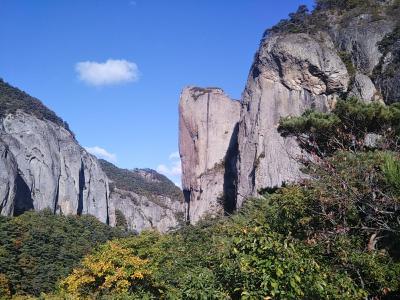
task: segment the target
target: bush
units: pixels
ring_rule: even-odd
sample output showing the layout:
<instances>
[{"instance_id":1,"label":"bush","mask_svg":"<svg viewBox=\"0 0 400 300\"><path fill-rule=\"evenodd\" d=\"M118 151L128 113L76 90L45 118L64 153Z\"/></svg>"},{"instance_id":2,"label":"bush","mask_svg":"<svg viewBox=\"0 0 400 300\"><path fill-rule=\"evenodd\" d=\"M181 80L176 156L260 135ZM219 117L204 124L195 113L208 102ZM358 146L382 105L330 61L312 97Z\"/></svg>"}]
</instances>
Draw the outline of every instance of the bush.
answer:
<instances>
[{"instance_id":1,"label":"bush","mask_svg":"<svg viewBox=\"0 0 400 300\"><path fill-rule=\"evenodd\" d=\"M389 186L390 190L391 188L395 194L396 195L400 197L400 159L392 154L387 154L384 158L383 167L382 167L385 177L386 181Z\"/></svg>"}]
</instances>

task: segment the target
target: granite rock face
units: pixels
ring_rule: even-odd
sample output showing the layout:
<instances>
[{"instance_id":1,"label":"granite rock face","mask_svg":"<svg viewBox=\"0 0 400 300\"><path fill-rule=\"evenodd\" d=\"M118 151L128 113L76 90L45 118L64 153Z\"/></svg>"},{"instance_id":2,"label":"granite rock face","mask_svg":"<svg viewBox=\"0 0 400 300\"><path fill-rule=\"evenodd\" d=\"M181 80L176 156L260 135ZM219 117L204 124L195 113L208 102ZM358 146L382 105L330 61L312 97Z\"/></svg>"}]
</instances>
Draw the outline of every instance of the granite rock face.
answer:
<instances>
[{"instance_id":1,"label":"granite rock face","mask_svg":"<svg viewBox=\"0 0 400 300\"><path fill-rule=\"evenodd\" d=\"M133 231L140 232L146 229L155 229L160 232L166 232L183 224L184 222L184 213L185 209L183 203L169 198L165 196L156 196L148 197L129 191L122 190L115 188L110 195L110 226L121 226L118 223L118 214L122 215L126 222L127 229Z\"/></svg>"},{"instance_id":2,"label":"granite rock face","mask_svg":"<svg viewBox=\"0 0 400 300\"><path fill-rule=\"evenodd\" d=\"M109 184L110 180L104 172L102 166L97 159L80 146L68 130L48 120L41 120L36 117L18 110L15 114L9 114L1 120L0 131L0 210L2 215L11 216L21 214L28 210L38 210L49 209L58 214L89 214L112 226L117 226L116 211L120 211L126 220L127 229L139 232L151 228L164 232L181 224L183 220L184 210L183 199L172 199L167 196L152 194L143 195L130 191L115 188L110 193ZM137 174L147 181L150 186L160 184L153 172L138 169Z\"/></svg>"},{"instance_id":3,"label":"granite rock face","mask_svg":"<svg viewBox=\"0 0 400 300\"><path fill-rule=\"evenodd\" d=\"M349 22L343 22L343 20L338 20L332 24L329 33L334 41L338 51L343 51L350 55L352 61L357 70L361 73L370 76L377 65L379 64L382 54L379 48L379 42L388 34L393 30L395 25L393 21L386 19L375 21L372 20L373 16L369 14L362 14L354 18Z\"/></svg>"},{"instance_id":4,"label":"granite rock face","mask_svg":"<svg viewBox=\"0 0 400 300\"><path fill-rule=\"evenodd\" d=\"M357 73L355 76L351 91L349 92L349 96L351 97L355 97L364 101L367 102L380 100L377 89L371 79L367 76L363 74Z\"/></svg>"},{"instance_id":5,"label":"granite rock face","mask_svg":"<svg viewBox=\"0 0 400 300\"><path fill-rule=\"evenodd\" d=\"M13 114L9 114L2 119L0 125L0 138L6 146L2 147L2 157L1 162L5 168L2 172L9 175L8 183L4 183L3 187L9 186L10 193L7 202L2 206L9 208L1 211L3 215L17 215L29 209L39 210L50 209L55 213L66 214L91 214L103 222L108 222L108 180L96 159L79 146L70 132L64 128L46 120L41 120L20 110ZM11 198L13 186L15 190L15 196Z\"/></svg>"},{"instance_id":6,"label":"granite rock face","mask_svg":"<svg viewBox=\"0 0 400 300\"><path fill-rule=\"evenodd\" d=\"M382 48L383 55L381 58L380 63L376 66L375 70L375 83L378 89L382 95L386 103L400 102L400 33L400 25L398 25L388 37L388 41L386 47Z\"/></svg>"},{"instance_id":7,"label":"granite rock face","mask_svg":"<svg viewBox=\"0 0 400 300\"><path fill-rule=\"evenodd\" d=\"M274 35L264 40L253 64L243 96L238 143L239 144L237 206L240 207L246 197L256 195L261 188L279 186L285 182L297 181L301 176L296 159L302 154L296 142L291 138L282 138L277 129L280 118L291 115L299 115L307 109L313 108L322 111L328 111L340 93L346 92L350 78L347 71L346 67L338 55L332 42L328 35L319 40L307 34L296 34Z\"/></svg>"},{"instance_id":8,"label":"granite rock face","mask_svg":"<svg viewBox=\"0 0 400 300\"><path fill-rule=\"evenodd\" d=\"M182 164L182 185L187 207L186 212L186 219L195 224L203 215L218 215L223 214L225 209L228 210L232 209L232 199L235 193L234 178L237 150L237 125L240 114L240 103L229 98L221 89L213 88L186 87L181 94L179 109L180 114L179 123L179 146ZM224 180L229 177L229 182Z\"/></svg>"}]
</instances>

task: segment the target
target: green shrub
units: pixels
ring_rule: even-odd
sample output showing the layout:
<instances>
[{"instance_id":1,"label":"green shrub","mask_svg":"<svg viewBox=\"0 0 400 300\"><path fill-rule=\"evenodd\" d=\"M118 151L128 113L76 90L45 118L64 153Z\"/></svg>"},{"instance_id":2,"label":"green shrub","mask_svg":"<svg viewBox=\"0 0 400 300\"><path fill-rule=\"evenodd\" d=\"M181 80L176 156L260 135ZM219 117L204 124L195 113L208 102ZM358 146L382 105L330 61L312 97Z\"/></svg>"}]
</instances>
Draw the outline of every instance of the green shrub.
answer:
<instances>
[{"instance_id":1,"label":"green shrub","mask_svg":"<svg viewBox=\"0 0 400 300\"><path fill-rule=\"evenodd\" d=\"M393 253L393 249L400 243L399 237L390 233L400 230L396 226L399 213L395 200L386 196L388 192L382 165L386 153L378 152L366 153L338 152L321 163L307 165L306 171L310 177L301 184L280 189L261 198L248 201L239 213L223 219L206 219L193 226L186 226L175 232L163 235L153 232L144 232L138 236L117 240L118 244L142 259L147 260L156 292L140 285L140 292L133 291L128 295L134 299L146 293L146 297L172 299L360 299L367 297L381 297L389 291L396 294L399 290L400 262ZM369 247L372 236L376 237L374 247Z\"/></svg>"}]
</instances>

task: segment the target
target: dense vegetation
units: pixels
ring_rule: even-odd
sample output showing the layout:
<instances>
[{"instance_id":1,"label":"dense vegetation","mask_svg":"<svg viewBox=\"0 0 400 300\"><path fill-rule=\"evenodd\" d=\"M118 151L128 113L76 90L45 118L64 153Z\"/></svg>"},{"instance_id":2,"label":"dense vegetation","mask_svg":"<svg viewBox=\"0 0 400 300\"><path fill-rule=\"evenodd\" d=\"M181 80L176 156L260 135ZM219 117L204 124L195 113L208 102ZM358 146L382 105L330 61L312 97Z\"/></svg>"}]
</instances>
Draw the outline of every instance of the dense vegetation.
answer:
<instances>
[{"instance_id":1,"label":"dense vegetation","mask_svg":"<svg viewBox=\"0 0 400 300\"><path fill-rule=\"evenodd\" d=\"M135 193L149 197L150 201L153 195L162 196L166 196L173 200L183 201L183 196L182 192L175 184L162 174L150 169L137 169L131 170L125 169L121 169L109 162L104 160L99 160L104 171L108 177L112 180L111 187L115 187L119 189L135 192Z\"/></svg>"},{"instance_id":2,"label":"dense vegetation","mask_svg":"<svg viewBox=\"0 0 400 300\"><path fill-rule=\"evenodd\" d=\"M19 109L40 119L44 119L52 122L58 125L63 127L72 133L69 128L68 124L59 117L52 111L49 109L39 100L30 96L26 93L12 86L0 79L0 117L2 117L9 113L15 113Z\"/></svg>"},{"instance_id":3,"label":"dense vegetation","mask_svg":"<svg viewBox=\"0 0 400 300\"><path fill-rule=\"evenodd\" d=\"M41 212L28 212L15 218L0 217L0 298L13 294L25 294L38 295L43 292L54 291L57 283L60 278L64 277L77 265L84 255L93 250L96 245L102 244L113 238L122 237L123 233L100 222L95 217L87 216L57 216L48 211Z\"/></svg>"},{"instance_id":4,"label":"dense vegetation","mask_svg":"<svg viewBox=\"0 0 400 300\"><path fill-rule=\"evenodd\" d=\"M145 232L138 236L114 240L106 244L84 259L81 265L60 283L61 297L108 299L363 299L387 299L400 296L400 194L399 107L395 105L387 107L379 104L363 104L351 99L350 103L341 100L331 114L308 112L301 117L282 119L280 130L285 134L297 137L308 154L302 160L307 178L298 184L284 187L248 202L240 212L228 218L216 220L207 219L194 226L188 226L167 235L160 235L154 232ZM369 134L379 137L372 143L363 143Z\"/></svg>"}]
</instances>

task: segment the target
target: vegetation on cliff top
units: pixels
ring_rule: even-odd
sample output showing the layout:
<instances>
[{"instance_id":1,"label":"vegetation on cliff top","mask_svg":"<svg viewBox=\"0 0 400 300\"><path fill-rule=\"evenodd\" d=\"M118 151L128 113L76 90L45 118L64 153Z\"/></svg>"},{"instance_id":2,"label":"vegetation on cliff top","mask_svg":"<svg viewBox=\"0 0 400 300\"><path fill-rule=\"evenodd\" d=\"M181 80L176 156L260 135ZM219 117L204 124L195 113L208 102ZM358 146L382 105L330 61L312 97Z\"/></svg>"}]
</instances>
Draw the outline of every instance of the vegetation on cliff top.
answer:
<instances>
[{"instance_id":1,"label":"vegetation on cliff top","mask_svg":"<svg viewBox=\"0 0 400 300\"><path fill-rule=\"evenodd\" d=\"M171 181L165 176L151 169L137 169L131 170L118 168L110 162L103 160L99 160L102 168L108 177L112 180L111 187L115 187L124 190L129 191L151 198L154 196L166 196L173 200L183 201L183 195L181 190Z\"/></svg>"},{"instance_id":2,"label":"vegetation on cliff top","mask_svg":"<svg viewBox=\"0 0 400 300\"><path fill-rule=\"evenodd\" d=\"M64 121L59 117L51 110L44 105L41 101L16 88L12 86L0 79L0 117L4 117L9 113L15 113L18 109L33 115L38 118L42 120L47 120L52 122L58 125L63 127L72 133L69 128L68 123Z\"/></svg>"}]
</instances>

